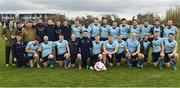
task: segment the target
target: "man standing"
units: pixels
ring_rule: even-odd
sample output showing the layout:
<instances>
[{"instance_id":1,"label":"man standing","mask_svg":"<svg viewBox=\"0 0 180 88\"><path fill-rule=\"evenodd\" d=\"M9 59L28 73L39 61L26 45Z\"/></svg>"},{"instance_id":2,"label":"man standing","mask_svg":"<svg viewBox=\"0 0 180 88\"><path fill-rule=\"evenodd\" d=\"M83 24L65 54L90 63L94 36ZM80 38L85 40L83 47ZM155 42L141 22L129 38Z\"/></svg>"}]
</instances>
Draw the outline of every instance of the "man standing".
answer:
<instances>
[{"instance_id":1,"label":"man standing","mask_svg":"<svg viewBox=\"0 0 180 88\"><path fill-rule=\"evenodd\" d=\"M76 19L75 22L75 24L71 26L72 30L76 35L76 40L80 41L82 31L82 27L78 19Z\"/></svg>"},{"instance_id":2,"label":"man standing","mask_svg":"<svg viewBox=\"0 0 180 88\"><path fill-rule=\"evenodd\" d=\"M62 27L62 33L64 37L65 40L69 41L71 38L72 29L70 25L69 25L67 20L64 20Z\"/></svg>"},{"instance_id":3,"label":"man standing","mask_svg":"<svg viewBox=\"0 0 180 88\"><path fill-rule=\"evenodd\" d=\"M10 66L9 65L10 51L11 53L13 43L15 42L15 38L18 32L17 29L14 28L14 24L12 20L9 20L8 22L8 26L7 24L6 28L4 28L1 34L3 38L5 41L5 52L6 56L5 54L6 58L6 66ZM13 56L12 54L12 64L15 65L14 63Z\"/></svg>"},{"instance_id":4,"label":"man standing","mask_svg":"<svg viewBox=\"0 0 180 88\"><path fill-rule=\"evenodd\" d=\"M87 36L89 36L88 31L84 31L83 34L82 38L80 44L81 42L80 46L81 50L80 49L82 57L83 67L85 67L89 68L93 70L93 66L92 68L93 63L92 58L89 57L91 57L91 52L92 42L90 38ZM89 65L87 65L88 59L88 58L90 58L90 64L90 68Z\"/></svg>"},{"instance_id":5,"label":"man standing","mask_svg":"<svg viewBox=\"0 0 180 88\"><path fill-rule=\"evenodd\" d=\"M122 34L124 42L125 41L126 41L128 37L129 28L129 24L128 26L126 19L124 17L121 21L122 23L119 27L120 33Z\"/></svg>"},{"instance_id":6,"label":"man standing","mask_svg":"<svg viewBox=\"0 0 180 88\"><path fill-rule=\"evenodd\" d=\"M36 36L40 38L42 43L43 40L44 35L45 37L45 25L43 23L42 19L40 18L39 17L38 22L35 27L36 31Z\"/></svg>"},{"instance_id":7,"label":"man standing","mask_svg":"<svg viewBox=\"0 0 180 88\"><path fill-rule=\"evenodd\" d=\"M98 21L98 18L95 18L94 21L94 23L90 24L91 28L91 40L95 40L95 36L98 34L100 34L100 30L101 26Z\"/></svg>"},{"instance_id":8,"label":"man standing","mask_svg":"<svg viewBox=\"0 0 180 88\"><path fill-rule=\"evenodd\" d=\"M25 29L22 34L22 39L23 37L24 42L26 42L26 44L29 42L34 40L36 36L36 34L34 33L36 33L32 26L32 22L30 21L29 21L26 28Z\"/></svg>"},{"instance_id":9,"label":"man standing","mask_svg":"<svg viewBox=\"0 0 180 88\"><path fill-rule=\"evenodd\" d=\"M160 25L160 21L159 20L155 20L155 24L154 25L151 29L151 31L150 29L151 35L153 35L155 31L159 32L159 37L163 37L164 29L164 27ZM152 36L151 36L151 37L152 37Z\"/></svg>"},{"instance_id":10,"label":"man standing","mask_svg":"<svg viewBox=\"0 0 180 88\"><path fill-rule=\"evenodd\" d=\"M47 23L45 30L45 33L48 37L49 41L55 41L56 34L55 29L55 27L53 22L50 18L48 21L48 25Z\"/></svg>"},{"instance_id":11,"label":"man standing","mask_svg":"<svg viewBox=\"0 0 180 88\"><path fill-rule=\"evenodd\" d=\"M178 35L178 31L177 27L173 26L173 21L172 20L168 20L167 25L164 29L164 37L167 38L170 33L173 33L174 34L174 38L177 39Z\"/></svg>"},{"instance_id":12,"label":"man standing","mask_svg":"<svg viewBox=\"0 0 180 88\"><path fill-rule=\"evenodd\" d=\"M100 32L101 36L100 34L101 38L101 41L105 41L109 39L108 38L110 27L107 23L107 19L104 19L100 29L101 34Z\"/></svg>"}]
</instances>

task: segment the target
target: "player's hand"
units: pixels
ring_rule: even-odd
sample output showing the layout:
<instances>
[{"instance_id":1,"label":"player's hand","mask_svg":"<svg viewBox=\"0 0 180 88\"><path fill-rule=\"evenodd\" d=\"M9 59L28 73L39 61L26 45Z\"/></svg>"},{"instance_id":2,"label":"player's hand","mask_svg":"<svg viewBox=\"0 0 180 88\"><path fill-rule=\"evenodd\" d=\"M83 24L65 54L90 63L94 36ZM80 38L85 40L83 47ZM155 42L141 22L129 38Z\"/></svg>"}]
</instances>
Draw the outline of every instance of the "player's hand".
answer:
<instances>
[{"instance_id":1,"label":"player's hand","mask_svg":"<svg viewBox=\"0 0 180 88\"><path fill-rule=\"evenodd\" d=\"M111 55L114 53L110 52L110 56Z\"/></svg>"},{"instance_id":2,"label":"player's hand","mask_svg":"<svg viewBox=\"0 0 180 88\"><path fill-rule=\"evenodd\" d=\"M133 53L132 56L135 56L136 54L137 53Z\"/></svg>"},{"instance_id":3,"label":"player's hand","mask_svg":"<svg viewBox=\"0 0 180 88\"><path fill-rule=\"evenodd\" d=\"M109 57L112 58L112 56L113 55L109 54Z\"/></svg>"},{"instance_id":4,"label":"player's hand","mask_svg":"<svg viewBox=\"0 0 180 88\"><path fill-rule=\"evenodd\" d=\"M15 61L13 62L17 62L17 59L16 58L12 59Z\"/></svg>"},{"instance_id":5,"label":"player's hand","mask_svg":"<svg viewBox=\"0 0 180 88\"><path fill-rule=\"evenodd\" d=\"M111 55L111 53L109 52L105 52L109 55Z\"/></svg>"},{"instance_id":6,"label":"player's hand","mask_svg":"<svg viewBox=\"0 0 180 88\"><path fill-rule=\"evenodd\" d=\"M35 51L33 51L33 54L37 54L37 52Z\"/></svg>"},{"instance_id":7,"label":"player's hand","mask_svg":"<svg viewBox=\"0 0 180 88\"><path fill-rule=\"evenodd\" d=\"M162 56L165 54L162 52L159 54Z\"/></svg>"},{"instance_id":8,"label":"player's hand","mask_svg":"<svg viewBox=\"0 0 180 88\"><path fill-rule=\"evenodd\" d=\"M168 53L169 57L173 57L173 53L169 54Z\"/></svg>"},{"instance_id":9,"label":"player's hand","mask_svg":"<svg viewBox=\"0 0 180 88\"><path fill-rule=\"evenodd\" d=\"M69 52L68 54L69 58L71 56Z\"/></svg>"},{"instance_id":10,"label":"player's hand","mask_svg":"<svg viewBox=\"0 0 180 88\"><path fill-rule=\"evenodd\" d=\"M153 38L155 36L151 35L150 38Z\"/></svg>"}]
</instances>

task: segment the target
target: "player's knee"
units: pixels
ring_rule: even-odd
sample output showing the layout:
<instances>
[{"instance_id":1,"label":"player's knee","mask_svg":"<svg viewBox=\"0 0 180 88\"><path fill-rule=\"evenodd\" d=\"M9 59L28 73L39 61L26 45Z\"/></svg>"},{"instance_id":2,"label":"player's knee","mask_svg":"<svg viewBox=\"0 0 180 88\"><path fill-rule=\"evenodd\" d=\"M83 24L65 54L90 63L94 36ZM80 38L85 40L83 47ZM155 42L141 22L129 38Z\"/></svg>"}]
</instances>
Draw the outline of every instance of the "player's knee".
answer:
<instances>
[{"instance_id":1,"label":"player's knee","mask_svg":"<svg viewBox=\"0 0 180 88\"><path fill-rule=\"evenodd\" d=\"M80 59L81 59L81 54L77 54L77 58Z\"/></svg>"},{"instance_id":2,"label":"player's knee","mask_svg":"<svg viewBox=\"0 0 180 88\"><path fill-rule=\"evenodd\" d=\"M63 56L67 59L69 59L70 55L67 53Z\"/></svg>"},{"instance_id":3,"label":"player's knee","mask_svg":"<svg viewBox=\"0 0 180 88\"><path fill-rule=\"evenodd\" d=\"M48 59L53 59L53 55L51 53L48 57Z\"/></svg>"},{"instance_id":4,"label":"player's knee","mask_svg":"<svg viewBox=\"0 0 180 88\"><path fill-rule=\"evenodd\" d=\"M127 53L126 55L127 59L130 59L131 57L131 55Z\"/></svg>"},{"instance_id":5,"label":"player's knee","mask_svg":"<svg viewBox=\"0 0 180 88\"><path fill-rule=\"evenodd\" d=\"M179 57L178 53L175 53L174 58L178 58Z\"/></svg>"},{"instance_id":6,"label":"player's knee","mask_svg":"<svg viewBox=\"0 0 180 88\"><path fill-rule=\"evenodd\" d=\"M141 54L141 58L144 59L145 58L144 54Z\"/></svg>"},{"instance_id":7,"label":"player's knee","mask_svg":"<svg viewBox=\"0 0 180 88\"><path fill-rule=\"evenodd\" d=\"M164 54L160 54L161 59L164 59Z\"/></svg>"},{"instance_id":8,"label":"player's knee","mask_svg":"<svg viewBox=\"0 0 180 88\"><path fill-rule=\"evenodd\" d=\"M106 56L106 52L103 52L102 55L105 56Z\"/></svg>"},{"instance_id":9,"label":"player's knee","mask_svg":"<svg viewBox=\"0 0 180 88\"><path fill-rule=\"evenodd\" d=\"M143 58L143 54L139 53L138 56L139 59L143 59L142 56Z\"/></svg>"},{"instance_id":10,"label":"player's knee","mask_svg":"<svg viewBox=\"0 0 180 88\"><path fill-rule=\"evenodd\" d=\"M101 61L103 56L102 55L102 54L99 54L98 57Z\"/></svg>"},{"instance_id":11,"label":"player's knee","mask_svg":"<svg viewBox=\"0 0 180 88\"><path fill-rule=\"evenodd\" d=\"M38 54L34 54L33 57L35 58L39 58L39 55Z\"/></svg>"}]
</instances>

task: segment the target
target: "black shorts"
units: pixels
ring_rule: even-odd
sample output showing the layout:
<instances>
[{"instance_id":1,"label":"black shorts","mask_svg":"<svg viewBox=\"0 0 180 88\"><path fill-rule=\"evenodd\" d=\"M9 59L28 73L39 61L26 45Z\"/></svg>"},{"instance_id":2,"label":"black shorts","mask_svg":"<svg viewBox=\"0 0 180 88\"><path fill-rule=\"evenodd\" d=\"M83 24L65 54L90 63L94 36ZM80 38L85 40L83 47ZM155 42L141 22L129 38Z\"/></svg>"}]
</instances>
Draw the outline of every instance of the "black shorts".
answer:
<instances>
[{"instance_id":1,"label":"black shorts","mask_svg":"<svg viewBox=\"0 0 180 88\"><path fill-rule=\"evenodd\" d=\"M158 53L152 53L152 62L157 62L159 60L160 56L160 52L156 52Z\"/></svg>"},{"instance_id":2,"label":"black shorts","mask_svg":"<svg viewBox=\"0 0 180 88\"><path fill-rule=\"evenodd\" d=\"M77 61L76 60L78 53L71 53L70 57L71 63L72 64L73 64Z\"/></svg>"},{"instance_id":3,"label":"black shorts","mask_svg":"<svg viewBox=\"0 0 180 88\"><path fill-rule=\"evenodd\" d=\"M57 61L61 61L66 59L64 55L67 53L63 53L65 54L61 54L57 55Z\"/></svg>"},{"instance_id":4,"label":"black shorts","mask_svg":"<svg viewBox=\"0 0 180 88\"><path fill-rule=\"evenodd\" d=\"M98 55L100 54L95 54L97 55L93 55L93 61L95 64L98 60L99 62L99 58Z\"/></svg>"},{"instance_id":5,"label":"black shorts","mask_svg":"<svg viewBox=\"0 0 180 88\"><path fill-rule=\"evenodd\" d=\"M42 58L43 62L43 63L48 61L49 58L47 57L50 55L48 55Z\"/></svg>"},{"instance_id":6,"label":"black shorts","mask_svg":"<svg viewBox=\"0 0 180 88\"><path fill-rule=\"evenodd\" d=\"M169 54L172 54L170 53L165 53L164 56L165 54L164 59L165 63L171 62L170 61ZM171 57L174 58L174 57L175 56Z\"/></svg>"},{"instance_id":7,"label":"black shorts","mask_svg":"<svg viewBox=\"0 0 180 88\"><path fill-rule=\"evenodd\" d=\"M107 54L107 60L109 63L113 63L114 62L114 58L115 56L116 55L112 54L112 58L110 58Z\"/></svg>"},{"instance_id":8,"label":"black shorts","mask_svg":"<svg viewBox=\"0 0 180 88\"><path fill-rule=\"evenodd\" d=\"M121 52L123 53L115 54L116 63L122 62L120 61L122 60L120 59L125 58L125 52Z\"/></svg>"},{"instance_id":9,"label":"black shorts","mask_svg":"<svg viewBox=\"0 0 180 88\"><path fill-rule=\"evenodd\" d=\"M92 54L91 53L86 51L82 51L82 53L81 51L82 59L89 59L87 58L92 57Z\"/></svg>"},{"instance_id":10,"label":"black shorts","mask_svg":"<svg viewBox=\"0 0 180 88\"><path fill-rule=\"evenodd\" d=\"M27 56L28 61L31 60L33 60L33 56Z\"/></svg>"}]
</instances>

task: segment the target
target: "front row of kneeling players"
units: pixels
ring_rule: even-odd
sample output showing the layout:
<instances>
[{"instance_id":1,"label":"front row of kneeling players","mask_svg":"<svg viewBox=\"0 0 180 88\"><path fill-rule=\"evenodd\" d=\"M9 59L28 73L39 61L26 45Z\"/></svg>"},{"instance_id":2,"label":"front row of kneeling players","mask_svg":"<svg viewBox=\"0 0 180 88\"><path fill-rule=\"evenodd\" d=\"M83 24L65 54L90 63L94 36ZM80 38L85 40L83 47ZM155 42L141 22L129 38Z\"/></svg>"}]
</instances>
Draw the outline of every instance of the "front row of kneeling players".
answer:
<instances>
[{"instance_id":1,"label":"front row of kneeling players","mask_svg":"<svg viewBox=\"0 0 180 88\"><path fill-rule=\"evenodd\" d=\"M115 62L119 67L121 62L122 58L126 58L126 63L128 67L132 67L136 66L142 68L144 64L145 65L147 64L149 51L150 47L152 47L152 64L155 66L159 66L161 70L164 63L166 67L168 67L172 66L176 71L176 65L178 56L177 51L177 43L175 39L174 41L174 34L170 33L167 39L160 38L159 36L159 32L154 32L153 36L145 35L143 39L139 42L137 38L136 37L136 33L132 33L131 38L130 38L125 41L123 39L122 35L119 35L117 40L114 40L113 36L111 35L108 36L108 40L104 41L100 41L100 36L98 35L95 36L95 40L93 41L90 39L87 31L83 31L83 36L81 40L77 40L76 37L75 33L72 33L71 38L71 40L69 41L64 40L64 36L60 35L59 36L59 40L54 42L50 41L48 41L48 37L44 35L44 42L43 42L39 44L39 39L37 38L33 41L29 42L27 45L23 43L20 36L17 36L16 39L17 40L13 47L13 52L15 56L14 60L17 62L17 66L28 66L32 67L37 66L39 69L41 64L45 67L54 67L55 59L57 63L67 69L70 67L74 67L76 63L77 60L78 64L78 68L82 70L82 67L86 67L90 69L95 69L99 71L100 68L105 70L107 65L112 66L113 66ZM115 57L115 61L114 63L114 59Z\"/></svg>"}]
</instances>

